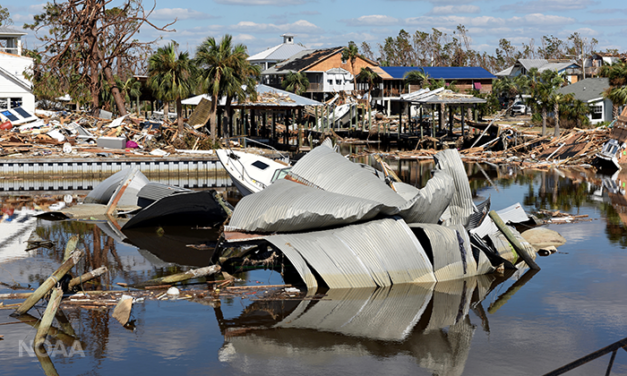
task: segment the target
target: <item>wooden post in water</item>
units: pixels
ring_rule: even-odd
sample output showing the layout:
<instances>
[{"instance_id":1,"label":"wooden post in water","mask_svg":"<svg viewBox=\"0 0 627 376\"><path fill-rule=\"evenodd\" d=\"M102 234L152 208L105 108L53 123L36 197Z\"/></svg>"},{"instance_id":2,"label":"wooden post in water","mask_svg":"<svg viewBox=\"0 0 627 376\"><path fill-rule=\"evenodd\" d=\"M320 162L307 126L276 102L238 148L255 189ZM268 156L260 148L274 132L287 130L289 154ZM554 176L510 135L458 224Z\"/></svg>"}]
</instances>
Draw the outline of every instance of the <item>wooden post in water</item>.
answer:
<instances>
[{"instance_id":1,"label":"wooden post in water","mask_svg":"<svg viewBox=\"0 0 627 376\"><path fill-rule=\"evenodd\" d=\"M72 279L69 283L68 288L71 289L76 286L80 284L88 281L98 277L107 272L108 270L106 266L102 266L102 267L96 269L90 272L84 274L78 277Z\"/></svg>"},{"instance_id":2,"label":"wooden post in water","mask_svg":"<svg viewBox=\"0 0 627 376\"><path fill-rule=\"evenodd\" d=\"M72 253L68 260L63 263L34 293L26 299L26 301L15 311L14 315L20 315L24 314L38 302L49 290L53 288L64 275L84 256L84 252L81 249Z\"/></svg>"},{"instance_id":3,"label":"wooden post in water","mask_svg":"<svg viewBox=\"0 0 627 376\"><path fill-rule=\"evenodd\" d=\"M540 268L531 257L520 243L514 236L510 230L505 224L498 214L492 209L489 213L490 219L491 217L495 224L504 235L511 244L520 257L525 261L530 268L534 270L540 270Z\"/></svg>"},{"instance_id":4,"label":"wooden post in water","mask_svg":"<svg viewBox=\"0 0 627 376\"><path fill-rule=\"evenodd\" d=\"M36 334L34 342L35 348L40 348L44 343L47 335L60 304L61 300L63 296L63 292L60 286L53 289L50 299L47 306Z\"/></svg>"}]
</instances>

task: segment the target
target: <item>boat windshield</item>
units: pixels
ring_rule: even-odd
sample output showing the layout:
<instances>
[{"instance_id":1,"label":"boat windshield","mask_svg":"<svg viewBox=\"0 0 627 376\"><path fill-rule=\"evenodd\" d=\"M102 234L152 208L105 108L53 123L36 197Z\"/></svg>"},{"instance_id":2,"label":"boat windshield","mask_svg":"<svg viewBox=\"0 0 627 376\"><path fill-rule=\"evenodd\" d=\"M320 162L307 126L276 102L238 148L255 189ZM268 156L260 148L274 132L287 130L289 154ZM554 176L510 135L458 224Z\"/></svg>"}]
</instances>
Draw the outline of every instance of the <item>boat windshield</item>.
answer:
<instances>
[{"instance_id":1,"label":"boat windshield","mask_svg":"<svg viewBox=\"0 0 627 376\"><path fill-rule=\"evenodd\" d=\"M282 179L288 174L291 169L291 167L287 167L289 168L280 169L275 171L273 176L271 182L273 182L277 180Z\"/></svg>"}]
</instances>

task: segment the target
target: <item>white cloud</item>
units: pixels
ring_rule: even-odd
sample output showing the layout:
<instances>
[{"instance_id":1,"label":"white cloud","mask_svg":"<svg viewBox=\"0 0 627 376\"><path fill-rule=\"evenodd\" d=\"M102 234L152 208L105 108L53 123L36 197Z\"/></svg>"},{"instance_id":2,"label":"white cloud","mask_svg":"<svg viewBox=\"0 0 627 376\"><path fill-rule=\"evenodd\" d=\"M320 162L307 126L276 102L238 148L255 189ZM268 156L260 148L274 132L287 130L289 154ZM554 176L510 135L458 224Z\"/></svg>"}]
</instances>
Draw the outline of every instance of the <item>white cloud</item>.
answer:
<instances>
[{"instance_id":1,"label":"white cloud","mask_svg":"<svg viewBox=\"0 0 627 376\"><path fill-rule=\"evenodd\" d=\"M477 27L483 27L492 29L502 27L520 27L535 26L539 25L544 26L550 25L553 27L575 23L575 19L569 17L550 15L536 13L526 15L522 17L503 18L487 16L470 17L453 15L449 16L430 17L426 16L409 18L405 20L407 24L422 27L434 26L439 29L441 28L436 26L456 26L462 24L468 28Z\"/></svg>"},{"instance_id":2,"label":"white cloud","mask_svg":"<svg viewBox=\"0 0 627 376\"><path fill-rule=\"evenodd\" d=\"M273 5L277 6L298 5L306 3L302 0L215 0L213 1L220 4L233 5Z\"/></svg>"},{"instance_id":3,"label":"white cloud","mask_svg":"<svg viewBox=\"0 0 627 376\"><path fill-rule=\"evenodd\" d=\"M151 20L153 18L157 20L174 20L175 18L179 20L194 19L214 19L218 17L202 12L190 9L180 8L162 8L154 11L150 16Z\"/></svg>"},{"instance_id":4,"label":"white cloud","mask_svg":"<svg viewBox=\"0 0 627 376\"><path fill-rule=\"evenodd\" d=\"M398 19L390 16L382 15L368 15L366 16L362 16L356 19L350 19L345 21L348 25L355 26L387 26L398 25L401 21Z\"/></svg>"},{"instance_id":5,"label":"white cloud","mask_svg":"<svg viewBox=\"0 0 627 376\"><path fill-rule=\"evenodd\" d=\"M235 25L227 27L231 30L240 32L263 33L285 32L302 33L309 33L320 32L321 30L317 25L305 20L300 20L290 24L280 24L280 25L269 23L257 23L250 21L242 21Z\"/></svg>"},{"instance_id":6,"label":"white cloud","mask_svg":"<svg viewBox=\"0 0 627 376\"><path fill-rule=\"evenodd\" d=\"M459 6L451 5L445 6L437 6L432 9L428 14L439 15L454 14L459 13L472 14L480 12L480 8L475 5L457 5Z\"/></svg>"},{"instance_id":7,"label":"white cloud","mask_svg":"<svg viewBox=\"0 0 627 376\"><path fill-rule=\"evenodd\" d=\"M525 13L553 11L563 11L580 10L588 8L589 6L597 4L598 2L591 0L537 0L533 1L522 1L507 5L503 5L498 9L503 10L508 10Z\"/></svg>"}]
</instances>

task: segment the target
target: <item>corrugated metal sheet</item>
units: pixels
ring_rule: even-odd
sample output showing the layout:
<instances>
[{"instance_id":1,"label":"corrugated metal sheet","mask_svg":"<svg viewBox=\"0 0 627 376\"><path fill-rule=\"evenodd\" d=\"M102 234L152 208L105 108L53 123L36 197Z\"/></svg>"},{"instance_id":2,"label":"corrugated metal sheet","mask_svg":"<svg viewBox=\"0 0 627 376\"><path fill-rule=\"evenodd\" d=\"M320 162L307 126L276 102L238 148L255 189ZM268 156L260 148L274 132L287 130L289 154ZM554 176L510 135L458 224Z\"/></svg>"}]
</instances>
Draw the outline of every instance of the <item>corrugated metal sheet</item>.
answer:
<instances>
[{"instance_id":1,"label":"corrugated metal sheet","mask_svg":"<svg viewBox=\"0 0 627 376\"><path fill-rule=\"evenodd\" d=\"M406 339L422 316L432 296L433 284L417 285L408 285L377 289L343 289L329 290L324 300L313 303L303 301L302 305L307 305L307 309L297 308L299 315L291 315L276 325L275 328L287 328L310 329L332 332L352 336L388 341L401 341Z\"/></svg>"},{"instance_id":2,"label":"corrugated metal sheet","mask_svg":"<svg viewBox=\"0 0 627 376\"><path fill-rule=\"evenodd\" d=\"M290 171L290 175L297 180L310 186L319 188L323 190L340 194L379 202L388 207L397 207L402 210L399 214L409 223L437 223L455 193L454 190L453 179L444 172L435 173L433 178L428 181L426 186L421 190L403 183L394 183L398 187L399 193L394 192L384 181L359 165L348 160L332 150L326 143L306 154Z\"/></svg>"},{"instance_id":3,"label":"corrugated metal sheet","mask_svg":"<svg viewBox=\"0 0 627 376\"><path fill-rule=\"evenodd\" d=\"M164 184L150 182L147 184L139 191L138 196L139 198L146 199L152 201L156 201L168 196L174 193L179 192L188 192L192 190Z\"/></svg>"},{"instance_id":4,"label":"corrugated metal sheet","mask_svg":"<svg viewBox=\"0 0 627 376\"><path fill-rule=\"evenodd\" d=\"M495 211L503 221L505 223L521 223L529 221L529 218L519 202L515 204L501 210ZM498 229L490 217L486 217L479 227L475 228L469 231L475 234L482 238L489 234L494 233L498 231Z\"/></svg>"},{"instance_id":5,"label":"corrugated metal sheet","mask_svg":"<svg viewBox=\"0 0 627 376\"><path fill-rule=\"evenodd\" d=\"M442 218L443 224L447 225L460 224L468 226L470 216L478 211L472 199L472 194L466 172L462 161L456 149L447 149L437 153L434 157L436 163L436 167L450 175L454 181L456 191L447 210Z\"/></svg>"},{"instance_id":6,"label":"corrugated metal sheet","mask_svg":"<svg viewBox=\"0 0 627 376\"><path fill-rule=\"evenodd\" d=\"M455 193L455 188L453 178L445 172L440 171L436 171L431 179L429 179L425 187L420 190L405 183L394 183L399 195L404 198L408 197L413 188L415 193L414 197L408 200L400 214L408 223L437 223L449 205Z\"/></svg>"},{"instance_id":7,"label":"corrugated metal sheet","mask_svg":"<svg viewBox=\"0 0 627 376\"><path fill-rule=\"evenodd\" d=\"M285 253L291 262L300 262L298 258L292 261L292 255L285 252L295 250L321 277L330 288L345 288L387 286L394 284L421 282L435 282L433 267L422 247L404 221L399 218L388 218L357 225L351 225L338 229L302 234L280 235L270 236L266 239ZM309 288L313 287L306 282ZM393 244L389 239L394 239Z\"/></svg>"},{"instance_id":8,"label":"corrugated metal sheet","mask_svg":"<svg viewBox=\"0 0 627 376\"><path fill-rule=\"evenodd\" d=\"M304 259L292 244L288 242L283 239L275 237L271 243L278 247L283 253L290 261L297 271L306 285L310 290L314 290L318 288L318 286L316 278L311 271L311 270Z\"/></svg>"},{"instance_id":9,"label":"corrugated metal sheet","mask_svg":"<svg viewBox=\"0 0 627 376\"><path fill-rule=\"evenodd\" d=\"M478 253L476 258L472 251L469 237L464 227L460 225L456 225L452 227L430 224L410 224L409 226L415 230L424 247L431 250L434 273L438 282L445 281L483 274L492 271L493 269L487 257L482 253Z\"/></svg>"},{"instance_id":10,"label":"corrugated metal sheet","mask_svg":"<svg viewBox=\"0 0 627 376\"><path fill-rule=\"evenodd\" d=\"M325 191L286 180L278 180L267 188L255 194L246 196L238 203L229 224L224 230L229 231L264 232L294 232L306 230L314 230L350 224L359 221L372 219L380 213L391 215L398 213L400 209L393 207L388 207L378 202Z\"/></svg>"},{"instance_id":11,"label":"corrugated metal sheet","mask_svg":"<svg viewBox=\"0 0 627 376\"><path fill-rule=\"evenodd\" d=\"M327 191L370 200L374 199L388 206L402 207L406 201L392 190L381 180L365 169L345 158L324 144L309 152L295 164L289 173L296 179L312 186L316 186Z\"/></svg>"}]
</instances>

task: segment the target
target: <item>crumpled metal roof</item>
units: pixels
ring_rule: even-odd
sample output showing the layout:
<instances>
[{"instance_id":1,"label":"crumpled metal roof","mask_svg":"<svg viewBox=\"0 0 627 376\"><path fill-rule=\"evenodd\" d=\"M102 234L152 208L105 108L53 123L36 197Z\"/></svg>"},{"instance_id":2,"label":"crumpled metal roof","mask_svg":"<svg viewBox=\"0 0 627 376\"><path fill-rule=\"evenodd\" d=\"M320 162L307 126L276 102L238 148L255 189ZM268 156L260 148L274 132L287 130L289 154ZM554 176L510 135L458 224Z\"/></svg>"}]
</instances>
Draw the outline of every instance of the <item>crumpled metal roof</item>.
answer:
<instances>
[{"instance_id":1,"label":"crumpled metal roof","mask_svg":"<svg viewBox=\"0 0 627 376\"><path fill-rule=\"evenodd\" d=\"M496 212L503 221L505 223L521 223L526 222L530 220L520 203L517 203L506 208L496 211ZM489 234L498 232L498 229L490 217L486 217L479 227L471 230L470 231L475 234L482 238Z\"/></svg>"},{"instance_id":2,"label":"crumpled metal roof","mask_svg":"<svg viewBox=\"0 0 627 376\"><path fill-rule=\"evenodd\" d=\"M308 265L315 270L330 288L346 288L388 286L395 284L423 282L435 282L432 265L424 250L405 222L399 218L387 218L361 224L348 226L337 229L310 233L269 236L265 239L281 250L291 262L300 264L297 270L309 288L315 288L306 279L308 275L313 275L298 257L293 259L296 251Z\"/></svg>"},{"instance_id":3,"label":"crumpled metal roof","mask_svg":"<svg viewBox=\"0 0 627 376\"><path fill-rule=\"evenodd\" d=\"M428 255L430 254L433 265L435 276L438 282L484 274L493 270L492 266L486 256L481 251L474 256L471 246L468 234L464 227L459 224L449 228L444 226L432 224L409 224L417 235L422 245L423 244Z\"/></svg>"},{"instance_id":4,"label":"crumpled metal roof","mask_svg":"<svg viewBox=\"0 0 627 376\"><path fill-rule=\"evenodd\" d=\"M470 217L478 211L472 199L472 194L466 172L460 156L456 149L446 149L435 154L434 157L436 164L436 168L445 172L453 178L455 187L455 192L448 208L442 218L444 225L462 224L464 226L468 226Z\"/></svg>"},{"instance_id":5,"label":"crumpled metal roof","mask_svg":"<svg viewBox=\"0 0 627 376\"><path fill-rule=\"evenodd\" d=\"M428 181L426 186L421 190L403 183L395 183L399 192L395 192L382 180L367 170L345 158L323 143L300 159L290 171L290 176L302 183L327 191L368 200L373 200L379 202L388 207L397 207L401 210L399 214L408 222L417 222L436 223L448 205L455 192L452 178L445 173L436 173L433 178Z\"/></svg>"},{"instance_id":6,"label":"crumpled metal roof","mask_svg":"<svg viewBox=\"0 0 627 376\"><path fill-rule=\"evenodd\" d=\"M374 219L380 212L391 216L399 212L398 208L386 206L378 202L325 191L286 180L278 180L265 189L255 194L249 195L240 200L225 231L266 232L294 232L306 230L314 230L350 224L360 221Z\"/></svg>"}]
</instances>

